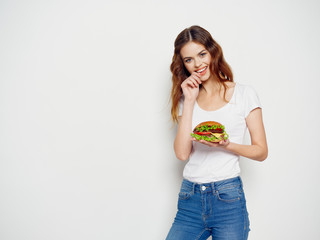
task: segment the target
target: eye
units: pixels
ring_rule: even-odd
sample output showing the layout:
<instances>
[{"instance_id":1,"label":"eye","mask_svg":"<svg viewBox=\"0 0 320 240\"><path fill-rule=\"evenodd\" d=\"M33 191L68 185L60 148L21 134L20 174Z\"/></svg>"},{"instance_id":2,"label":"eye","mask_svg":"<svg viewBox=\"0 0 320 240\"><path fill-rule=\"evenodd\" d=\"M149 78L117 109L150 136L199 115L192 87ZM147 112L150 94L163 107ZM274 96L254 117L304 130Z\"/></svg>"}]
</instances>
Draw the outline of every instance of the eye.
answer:
<instances>
[{"instance_id":1,"label":"eye","mask_svg":"<svg viewBox=\"0 0 320 240\"><path fill-rule=\"evenodd\" d=\"M187 63L191 62L191 59L186 59L185 62Z\"/></svg>"},{"instance_id":2,"label":"eye","mask_svg":"<svg viewBox=\"0 0 320 240\"><path fill-rule=\"evenodd\" d=\"M204 52L199 55L202 57L203 57L208 53Z\"/></svg>"}]
</instances>

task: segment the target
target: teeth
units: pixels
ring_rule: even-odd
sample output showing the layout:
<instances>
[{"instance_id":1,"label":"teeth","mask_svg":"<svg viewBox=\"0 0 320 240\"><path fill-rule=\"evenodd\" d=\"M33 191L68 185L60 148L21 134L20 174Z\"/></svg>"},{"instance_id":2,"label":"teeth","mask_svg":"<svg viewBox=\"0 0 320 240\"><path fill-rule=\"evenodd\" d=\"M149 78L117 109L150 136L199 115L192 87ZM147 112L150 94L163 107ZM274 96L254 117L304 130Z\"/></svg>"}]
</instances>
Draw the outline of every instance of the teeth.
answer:
<instances>
[{"instance_id":1,"label":"teeth","mask_svg":"<svg viewBox=\"0 0 320 240\"><path fill-rule=\"evenodd\" d=\"M200 73L204 71L207 67L204 67L204 68L196 72Z\"/></svg>"}]
</instances>

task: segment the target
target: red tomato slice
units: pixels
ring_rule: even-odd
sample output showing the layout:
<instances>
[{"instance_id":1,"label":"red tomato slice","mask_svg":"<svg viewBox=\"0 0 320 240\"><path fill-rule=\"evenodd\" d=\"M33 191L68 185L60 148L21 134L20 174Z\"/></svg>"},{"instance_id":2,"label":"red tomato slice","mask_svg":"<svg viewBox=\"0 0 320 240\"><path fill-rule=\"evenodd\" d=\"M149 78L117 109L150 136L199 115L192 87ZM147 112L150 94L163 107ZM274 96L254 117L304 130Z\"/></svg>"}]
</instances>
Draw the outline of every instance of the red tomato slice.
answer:
<instances>
[{"instance_id":1,"label":"red tomato slice","mask_svg":"<svg viewBox=\"0 0 320 240\"><path fill-rule=\"evenodd\" d=\"M211 135L211 132L195 132L195 134L200 135Z\"/></svg>"}]
</instances>

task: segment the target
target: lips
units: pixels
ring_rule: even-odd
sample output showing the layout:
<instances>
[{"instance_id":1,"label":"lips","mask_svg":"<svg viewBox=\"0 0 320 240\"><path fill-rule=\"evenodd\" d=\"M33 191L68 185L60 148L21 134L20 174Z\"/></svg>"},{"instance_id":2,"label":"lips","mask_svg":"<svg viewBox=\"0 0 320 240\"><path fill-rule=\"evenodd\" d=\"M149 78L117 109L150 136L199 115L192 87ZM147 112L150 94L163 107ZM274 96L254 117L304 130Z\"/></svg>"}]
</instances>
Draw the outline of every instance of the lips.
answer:
<instances>
[{"instance_id":1,"label":"lips","mask_svg":"<svg viewBox=\"0 0 320 240\"><path fill-rule=\"evenodd\" d=\"M201 68L195 71L201 75L204 75L206 73L208 66Z\"/></svg>"}]
</instances>

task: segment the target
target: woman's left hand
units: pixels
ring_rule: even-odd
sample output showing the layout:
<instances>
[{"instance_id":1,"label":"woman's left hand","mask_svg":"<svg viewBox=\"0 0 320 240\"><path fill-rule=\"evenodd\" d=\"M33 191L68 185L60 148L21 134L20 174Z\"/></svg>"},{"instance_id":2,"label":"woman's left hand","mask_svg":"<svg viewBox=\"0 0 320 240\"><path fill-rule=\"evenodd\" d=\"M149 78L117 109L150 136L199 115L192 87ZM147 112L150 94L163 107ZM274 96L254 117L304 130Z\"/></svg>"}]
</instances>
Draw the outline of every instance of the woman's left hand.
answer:
<instances>
[{"instance_id":1,"label":"woman's left hand","mask_svg":"<svg viewBox=\"0 0 320 240\"><path fill-rule=\"evenodd\" d=\"M225 140L221 140L220 142L210 142L203 140L197 140L194 138L192 138L192 141L198 142L206 145L210 147L225 147L230 143L229 139Z\"/></svg>"}]
</instances>

